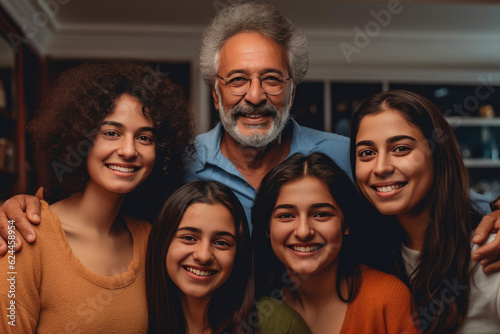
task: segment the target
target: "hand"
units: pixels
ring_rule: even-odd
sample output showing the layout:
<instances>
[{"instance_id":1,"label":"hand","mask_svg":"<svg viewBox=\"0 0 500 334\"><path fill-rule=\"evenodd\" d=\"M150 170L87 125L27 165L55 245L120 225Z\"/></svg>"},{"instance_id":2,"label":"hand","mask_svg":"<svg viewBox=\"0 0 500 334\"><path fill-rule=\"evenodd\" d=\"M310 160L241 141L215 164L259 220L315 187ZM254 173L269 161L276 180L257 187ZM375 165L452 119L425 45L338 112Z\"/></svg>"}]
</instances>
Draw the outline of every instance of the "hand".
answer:
<instances>
[{"instance_id":1,"label":"hand","mask_svg":"<svg viewBox=\"0 0 500 334\"><path fill-rule=\"evenodd\" d=\"M35 241L36 237L32 224L40 224L40 199L43 199L43 188L40 188L37 192L35 196L27 195L18 195L11 198L4 202L0 209L0 256L4 256L7 252L8 228L9 224L8 220L15 220L14 224L16 229L16 237L15 250L18 251L23 247L21 235L30 243Z\"/></svg>"},{"instance_id":2,"label":"hand","mask_svg":"<svg viewBox=\"0 0 500 334\"><path fill-rule=\"evenodd\" d=\"M472 254L472 259L480 262L483 267L484 274L489 274L500 271L500 235L497 234L494 240L476 249ZM476 229L472 241L476 244L481 244L486 241L487 238L490 233L496 233L496 231L500 230L500 210L496 210L486 216L485 215Z\"/></svg>"},{"instance_id":3,"label":"hand","mask_svg":"<svg viewBox=\"0 0 500 334\"><path fill-rule=\"evenodd\" d=\"M497 198L490 203L491 210L494 211L500 209L500 194Z\"/></svg>"}]
</instances>

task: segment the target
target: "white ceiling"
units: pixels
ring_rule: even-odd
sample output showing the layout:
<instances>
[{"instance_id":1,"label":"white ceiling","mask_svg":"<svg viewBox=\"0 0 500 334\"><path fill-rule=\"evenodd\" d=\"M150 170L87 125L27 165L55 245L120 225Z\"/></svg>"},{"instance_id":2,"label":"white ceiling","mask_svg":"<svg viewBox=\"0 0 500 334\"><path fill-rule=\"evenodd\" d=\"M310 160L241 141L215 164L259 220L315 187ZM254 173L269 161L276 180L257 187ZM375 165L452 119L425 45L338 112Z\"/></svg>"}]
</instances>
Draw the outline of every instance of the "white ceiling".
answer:
<instances>
[{"instance_id":1,"label":"white ceiling","mask_svg":"<svg viewBox=\"0 0 500 334\"><path fill-rule=\"evenodd\" d=\"M322 77L327 68L339 75L346 71L364 72L366 68L392 68L396 67L433 70L431 68L500 71L500 1L472 1L372 0L358 1L324 0L271 0L309 37L311 68L309 76ZM41 54L57 58L86 58L125 57L161 60L196 62L202 32L211 18L223 7L241 0L119 0L0 0L5 9L25 31L31 43ZM385 10L391 4L395 4L401 13L391 15L391 22L370 38L369 43L350 56L350 62L342 52L341 47L343 42L355 46L356 27L362 30L375 21L373 13Z\"/></svg>"}]
</instances>

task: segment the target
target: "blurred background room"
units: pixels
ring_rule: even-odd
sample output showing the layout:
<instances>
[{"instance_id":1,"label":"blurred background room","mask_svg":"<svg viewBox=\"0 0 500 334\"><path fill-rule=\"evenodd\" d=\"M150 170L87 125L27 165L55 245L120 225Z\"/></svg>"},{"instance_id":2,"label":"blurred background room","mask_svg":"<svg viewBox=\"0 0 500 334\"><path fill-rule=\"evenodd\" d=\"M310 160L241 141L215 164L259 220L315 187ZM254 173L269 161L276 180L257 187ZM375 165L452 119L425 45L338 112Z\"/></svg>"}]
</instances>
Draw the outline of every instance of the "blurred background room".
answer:
<instances>
[{"instance_id":1,"label":"blurred background room","mask_svg":"<svg viewBox=\"0 0 500 334\"><path fill-rule=\"evenodd\" d=\"M497 197L500 192L500 19L500 1L448 0L429 1L415 0L270 0L308 36L310 49L310 68L305 80L297 89L292 115L300 124L349 136L349 118L354 107L366 96L393 88L412 90L430 99L440 108L454 128L464 160L468 167L475 191ZM208 131L218 120L209 89L203 82L198 70L198 56L201 34L212 17L225 7L241 0L120 0L0 0L0 201L18 193L34 193L38 185L33 167L30 139L25 130L27 121L33 117L40 100L61 71L89 59L130 59L144 61L166 73L184 88L196 119L197 133Z\"/></svg>"}]
</instances>

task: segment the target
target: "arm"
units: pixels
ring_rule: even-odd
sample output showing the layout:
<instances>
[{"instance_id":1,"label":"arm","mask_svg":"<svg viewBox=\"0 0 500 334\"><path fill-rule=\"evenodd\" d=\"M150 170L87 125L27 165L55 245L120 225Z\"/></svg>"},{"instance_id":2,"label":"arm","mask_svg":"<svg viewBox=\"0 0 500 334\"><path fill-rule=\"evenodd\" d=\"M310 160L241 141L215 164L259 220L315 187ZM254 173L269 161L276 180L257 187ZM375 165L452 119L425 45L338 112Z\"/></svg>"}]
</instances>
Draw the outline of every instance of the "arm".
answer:
<instances>
[{"instance_id":1,"label":"arm","mask_svg":"<svg viewBox=\"0 0 500 334\"><path fill-rule=\"evenodd\" d=\"M0 279L2 282L0 285L0 305L2 317L0 320L0 333L35 333L37 326L39 311L39 295L38 290L40 273L38 264L40 263L39 258L38 249L28 249L24 252L19 254L14 250L13 239L15 233L15 229L13 225L9 225L9 248L6 256L0 258Z\"/></svg>"},{"instance_id":2,"label":"arm","mask_svg":"<svg viewBox=\"0 0 500 334\"><path fill-rule=\"evenodd\" d=\"M43 199L43 188L40 188L35 196L25 195L17 195L7 200L0 208L0 257L5 255L7 251L7 245L9 226L9 220L15 220L14 224L16 228L16 245L15 250L18 251L22 248L22 239L18 234L22 235L28 243L34 242L36 238L35 232L31 224L38 224L40 221L40 199Z\"/></svg>"},{"instance_id":3,"label":"arm","mask_svg":"<svg viewBox=\"0 0 500 334\"><path fill-rule=\"evenodd\" d=\"M497 233L497 237L491 242L480 247L472 253L472 259L480 262L483 267L484 274L489 274L500 271L500 261L498 261L500 257L500 237ZM476 229L472 241L476 244L481 244L485 242L489 234L496 230L500 230L500 210L496 210L491 213L483 217L480 223ZM500 197L497 197L492 203L492 208L498 208Z\"/></svg>"},{"instance_id":4,"label":"arm","mask_svg":"<svg viewBox=\"0 0 500 334\"><path fill-rule=\"evenodd\" d=\"M267 297L261 297L256 303L256 307L259 319L257 333L299 333L306 334L311 332L307 324L300 315L299 313L289 306L283 301Z\"/></svg>"}]
</instances>

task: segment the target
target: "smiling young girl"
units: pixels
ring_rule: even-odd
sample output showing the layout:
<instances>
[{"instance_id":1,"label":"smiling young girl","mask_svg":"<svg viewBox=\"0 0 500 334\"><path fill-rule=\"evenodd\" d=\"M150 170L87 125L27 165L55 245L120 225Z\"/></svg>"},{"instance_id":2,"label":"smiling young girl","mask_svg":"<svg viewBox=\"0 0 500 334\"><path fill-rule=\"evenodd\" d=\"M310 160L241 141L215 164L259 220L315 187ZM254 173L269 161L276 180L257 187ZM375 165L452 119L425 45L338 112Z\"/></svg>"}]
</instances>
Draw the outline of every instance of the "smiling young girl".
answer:
<instances>
[{"instance_id":1,"label":"smiling young girl","mask_svg":"<svg viewBox=\"0 0 500 334\"><path fill-rule=\"evenodd\" d=\"M164 205L152 230L147 251L147 280L150 332L179 334L192 333L247 333L250 328L248 316L252 307L254 294L252 264L252 256L248 226L243 208L235 195L225 186L216 182L194 181L178 189Z\"/></svg>"},{"instance_id":2,"label":"smiling young girl","mask_svg":"<svg viewBox=\"0 0 500 334\"><path fill-rule=\"evenodd\" d=\"M148 327L144 261L150 225L145 221L124 213L138 213L134 209L145 204L141 199L160 182L170 181L174 185L181 169L168 165L171 175L164 176L170 158L180 165L191 133L182 92L172 82L146 66L125 62L86 63L67 71L59 79L31 127L35 145L35 152L47 202L42 201L41 224L35 228L40 237L34 244L18 253L0 259L1 275L13 272L16 290L11 295L2 283L0 293L0 304L3 311L13 304L13 320L4 316L0 321L0 332L5 333L57 332L104 333L116 332L145 333ZM154 201L148 205L140 209L154 208ZM165 197L166 192L158 191L157 197ZM131 205L122 205L128 196ZM164 188L168 191L170 183L165 183Z\"/></svg>"},{"instance_id":3,"label":"smiling young girl","mask_svg":"<svg viewBox=\"0 0 500 334\"><path fill-rule=\"evenodd\" d=\"M268 296L281 299L301 315L313 333L417 333L411 317L411 296L404 284L395 277L358 264L363 246L358 239L365 227L365 211L359 196L348 175L324 154L314 153L308 156L295 154L270 171L263 180L256 197L252 212L257 297ZM270 311L260 317L280 317L281 309L275 312Z\"/></svg>"},{"instance_id":4,"label":"smiling young girl","mask_svg":"<svg viewBox=\"0 0 500 334\"><path fill-rule=\"evenodd\" d=\"M496 273L486 277L483 271L471 258L471 240L473 231L480 219L469 196L468 188L469 184L468 175L452 130L440 111L430 101L419 95L408 91L394 90L372 96L362 103L353 114L351 134L351 163L356 182L362 193L378 212L374 212L375 220L368 233L377 245L384 245L385 256L379 252L380 247L373 247L372 263L396 274L409 285L417 306L416 315L422 331L429 333L500 333L500 275Z\"/></svg>"}]
</instances>

